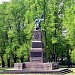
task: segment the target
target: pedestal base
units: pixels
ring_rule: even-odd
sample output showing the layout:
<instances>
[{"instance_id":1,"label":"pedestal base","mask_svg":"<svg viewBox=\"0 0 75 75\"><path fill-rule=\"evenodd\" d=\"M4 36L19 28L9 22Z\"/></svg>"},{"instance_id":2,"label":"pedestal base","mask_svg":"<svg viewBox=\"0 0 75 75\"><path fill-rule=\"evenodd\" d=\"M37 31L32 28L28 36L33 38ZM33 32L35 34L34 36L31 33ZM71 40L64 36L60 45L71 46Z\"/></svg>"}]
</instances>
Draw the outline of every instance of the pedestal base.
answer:
<instances>
[{"instance_id":1,"label":"pedestal base","mask_svg":"<svg viewBox=\"0 0 75 75\"><path fill-rule=\"evenodd\" d=\"M27 62L23 63L14 63L14 69L20 70L24 69L35 70L51 70L58 69L59 68L59 64L57 62L53 63L44 63L32 62Z\"/></svg>"},{"instance_id":2,"label":"pedestal base","mask_svg":"<svg viewBox=\"0 0 75 75\"><path fill-rule=\"evenodd\" d=\"M5 70L2 72L1 70L0 74L28 74L26 73L31 74L37 74L35 73L39 74L37 73L46 74L63 74L72 72L72 71L66 68L58 68L60 69L50 70L29 70L25 69L21 70Z\"/></svg>"},{"instance_id":3,"label":"pedestal base","mask_svg":"<svg viewBox=\"0 0 75 75\"><path fill-rule=\"evenodd\" d=\"M14 63L14 69L18 70L22 70L23 68L23 63Z\"/></svg>"}]
</instances>

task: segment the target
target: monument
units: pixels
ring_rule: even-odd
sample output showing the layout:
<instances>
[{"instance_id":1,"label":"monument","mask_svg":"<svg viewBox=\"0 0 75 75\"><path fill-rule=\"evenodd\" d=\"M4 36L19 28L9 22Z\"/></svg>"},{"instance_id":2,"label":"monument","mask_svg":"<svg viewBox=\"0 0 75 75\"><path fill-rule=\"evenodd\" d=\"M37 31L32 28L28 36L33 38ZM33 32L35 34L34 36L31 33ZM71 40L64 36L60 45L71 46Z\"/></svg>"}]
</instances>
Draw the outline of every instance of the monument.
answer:
<instances>
[{"instance_id":1,"label":"monument","mask_svg":"<svg viewBox=\"0 0 75 75\"><path fill-rule=\"evenodd\" d=\"M44 19L44 15L43 13L41 19L36 18L35 23L35 29L33 31L32 46L30 50L30 61L28 62L18 63L14 63L14 70L5 70L1 73L6 73L17 74L32 73L58 73L56 74L61 73L66 73L71 72L69 69L65 68L59 68L59 63L55 62L53 62L49 63L49 61L47 64L46 59L46 53L42 39L43 37L43 31L41 29L41 21L45 20Z\"/></svg>"},{"instance_id":2,"label":"monument","mask_svg":"<svg viewBox=\"0 0 75 75\"><path fill-rule=\"evenodd\" d=\"M22 69L20 70L24 69L35 70L39 69L42 70L49 70L58 69L59 68L59 64L57 62L49 63L46 62L46 54L42 40L42 37L43 33L42 35L43 31L41 29L41 21L45 20L44 19L44 14L42 14L41 19L36 18L35 23L35 29L33 31L32 46L32 48L30 50L30 62L18 63L14 63L14 68L17 69Z\"/></svg>"}]
</instances>

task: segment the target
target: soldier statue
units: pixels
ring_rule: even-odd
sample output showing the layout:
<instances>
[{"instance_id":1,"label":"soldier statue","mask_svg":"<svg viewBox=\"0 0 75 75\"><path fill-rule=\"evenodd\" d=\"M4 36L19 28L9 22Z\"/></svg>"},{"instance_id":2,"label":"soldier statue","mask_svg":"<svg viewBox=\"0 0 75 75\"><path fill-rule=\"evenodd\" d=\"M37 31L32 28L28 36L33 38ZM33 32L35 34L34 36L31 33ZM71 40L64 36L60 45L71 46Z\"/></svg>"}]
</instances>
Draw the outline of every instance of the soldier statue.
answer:
<instances>
[{"instance_id":1,"label":"soldier statue","mask_svg":"<svg viewBox=\"0 0 75 75\"><path fill-rule=\"evenodd\" d=\"M36 16L35 23L36 30L41 29L41 23L44 19L44 14L43 12L40 19L37 17Z\"/></svg>"}]
</instances>

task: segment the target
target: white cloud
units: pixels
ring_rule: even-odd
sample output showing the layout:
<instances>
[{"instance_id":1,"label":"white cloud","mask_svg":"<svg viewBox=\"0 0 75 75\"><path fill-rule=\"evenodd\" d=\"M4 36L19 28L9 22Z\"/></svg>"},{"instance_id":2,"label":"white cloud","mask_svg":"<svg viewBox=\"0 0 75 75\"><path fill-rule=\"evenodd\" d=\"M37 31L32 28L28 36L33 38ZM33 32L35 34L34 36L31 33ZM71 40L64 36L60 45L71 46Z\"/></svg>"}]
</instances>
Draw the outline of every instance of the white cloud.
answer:
<instances>
[{"instance_id":1,"label":"white cloud","mask_svg":"<svg viewBox=\"0 0 75 75\"><path fill-rule=\"evenodd\" d=\"M9 0L0 0L0 3L5 2L11 1Z\"/></svg>"}]
</instances>

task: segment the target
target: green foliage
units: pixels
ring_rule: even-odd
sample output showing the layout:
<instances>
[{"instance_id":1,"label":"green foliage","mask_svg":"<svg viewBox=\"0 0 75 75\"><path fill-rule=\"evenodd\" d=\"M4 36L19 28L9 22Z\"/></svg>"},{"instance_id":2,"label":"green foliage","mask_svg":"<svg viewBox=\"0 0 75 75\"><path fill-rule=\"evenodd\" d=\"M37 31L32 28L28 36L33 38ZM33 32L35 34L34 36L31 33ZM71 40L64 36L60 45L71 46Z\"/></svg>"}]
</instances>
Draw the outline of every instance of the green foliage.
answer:
<instances>
[{"instance_id":1,"label":"green foliage","mask_svg":"<svg viewBox=\"0 0 75 75\"><path fill-rule=\"evenodd\" d=\"M52 37L51 41L52 39L52 44L57 43L57 38L53 37Z\"/></svg>"},{"instance_id":2,"label":"green foliage","mask_svg":"<svg viewBox=\"0 0 75 75\"><path fill-rule=\"evenodd\" d=\"M74 64L75 62L75 48L71 53L71 60Z\"/></svg>"},{"instance_id":3,"label":"green foliage","mask_svg":"<svg viewBox=\"0 0 75 75\"><path fill-rule=\"evenodd\" d=\"M75 60L74 56L73 58L75 51L74 53L75 45L75 13L74 15L75 11L75 4L74 0L68 0L70 1L65 1L64 6L64 14L63 19L64 25L63 23L63 28L67 30L67 34L66 38L67 40L67 44L71 45L70 46L69 50L73 50L74 51L70 52L71 54L71 58L72 62L75 62L74 60Z\"/></svg>"},{"instance_id":4,"label":"green foliage","mask_svg":"<svg viewBox=\"0 0 75 75\"><path fill-rule=\"evenodd\" d=\"M67 44L69 44L72 46L68 49L74 48L75 42L75 13L75 5L74 1L70 0L68 1L56 0L12 0L8 3L9 2L5 2L2 4L0 4L0 57L1 55L5 58L6 56L7 60L9 58L14 59L16 56L18 59L22 59L20 58L23 57L26 59L24 61L28 59L29 55L29 51L31 46L32 36L32 32L34 28L35 24L35 18L38 16L39 19L43 11L44 15L45 13L45 18L44 22L41 23L42 30L45 31L45 35L43 36L44 40L44 44L46 51L46 55L47 61L51 60L52 57L54 52L54 48L53 47L55 43L56 47L57 58L61 58L62 52L63 52L64 57L66 57L67 49L66 49ZM67 31L67 35L70 35L65 37L63 36L62 35L62 31L66 29ZM61 4L63 3L64 5ZM63 16L60 16L61 15ZM73 52L72 53L73 55Z\"/></svg>"},{"instance_id":5,"label":"green foliage","mask_svg":"<svg viewBox=\"0 0 75 75\"><path fill-rule=\"evenodd\" d=\"M21 58L23 56L27 59L29 55L29 51L30 47L26 44L22 44L24 45L20 46L19 50L17 50L17 54L18 58Z\"/></svg>"}]
</instances>

